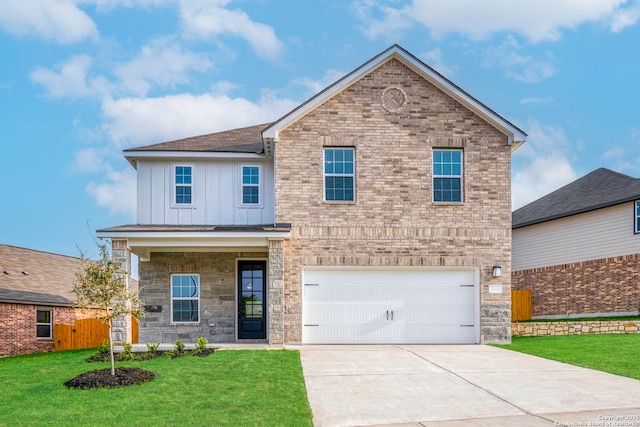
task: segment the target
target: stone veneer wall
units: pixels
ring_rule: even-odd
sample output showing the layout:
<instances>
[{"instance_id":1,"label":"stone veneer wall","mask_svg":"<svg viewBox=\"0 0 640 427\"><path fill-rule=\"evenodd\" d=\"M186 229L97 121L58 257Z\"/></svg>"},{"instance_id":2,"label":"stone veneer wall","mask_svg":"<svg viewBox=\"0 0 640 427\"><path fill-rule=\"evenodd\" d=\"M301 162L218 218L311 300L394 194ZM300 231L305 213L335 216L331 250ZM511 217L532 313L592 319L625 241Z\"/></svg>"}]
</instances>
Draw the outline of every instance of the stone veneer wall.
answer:
<instances>
[{"instance_id":1,"label":"stone veneer wall","mask_svg":"<svg viewBox=\"0 0 640 427\"><path fill-rule=\"evenodd\" d=\"M53 351L54 349L55 335L50 339L42 339L36 338L36 312L39 307L46 307L45 305L18 304L6 303L0 303L0 348L0 356L14 356L19 355ZM53 310L52 319L54 324L73 324L76 319L87 317L82 311L71 307L47 307Z\"/></svg>"},{"instance_id":2,"label":"stone veneer wall","mask_svg":"<svg viewBox=\"0 0 640 427\"><path fill-rule=\"evenodd\" d=\"M532 316L565 315L576 315L594 313L632 312L640 310L640 254L609 258L512 272L512 289L517 290L532 290Z\"/></svg>"},{"instance_id":3,"label":"stone veneer wall","mask_svg":"<svg viewBox=\"0 0 640 427\"><path fill-rule=\"evenodd\" d=\"M636 320L619 320L615 321L573 321L551 322L516 322L512 324L512 336L542 336L565 335L598 334L619 334L640 333L640 321Z\"/></svg>"},{"instance_id":4,"label":"stone veneer wall","mask_svg":"<svg viewBox=\"0 0 640 427\"><path fill-rule=\"evenodd\" d=\"M285 343L300 343L302 338L302 271L305 266L436 267L445 266L476 267L480 273L480 325L482 342L508 342L510 338L511 195L510 186L510 149L506 136L396 60L392 59L281 132L275 147L276 222L292 224L291 239L284 242ZM323 202L323 147L355 147L356 202ZM461 148L464 153L464 203L434 203L432 184L432 148ZM381 98L384 90L391 87L400 87L406 96L406 103L392 112L382 107ZM490 277L493 265L502 265L504 276L497 279ZM489 285L502 285L502 293L489 293Z\"/></svg>"},{"instance_id":5,"label":"stone veneer wall","mask_svg":"<svg viewBox=\"0 0 640 427\"><path fill-rule=\"evenodd\" d=\"M207 253L193 252L195 253L152 253L150 261L139 263L140 295L145 304L162 307L160 312L146 312L139 325L139 342L149 342L172 343L176 340L193 343L200 336L207 338L211 342L234 342L236 338L235 320L236 312L236 259L267 259L267 253L221 253L217 252ZM170 324L170 275L175 273L184 274L200 274L200 322L192 324Z\"/></svg>"}]
</instances>

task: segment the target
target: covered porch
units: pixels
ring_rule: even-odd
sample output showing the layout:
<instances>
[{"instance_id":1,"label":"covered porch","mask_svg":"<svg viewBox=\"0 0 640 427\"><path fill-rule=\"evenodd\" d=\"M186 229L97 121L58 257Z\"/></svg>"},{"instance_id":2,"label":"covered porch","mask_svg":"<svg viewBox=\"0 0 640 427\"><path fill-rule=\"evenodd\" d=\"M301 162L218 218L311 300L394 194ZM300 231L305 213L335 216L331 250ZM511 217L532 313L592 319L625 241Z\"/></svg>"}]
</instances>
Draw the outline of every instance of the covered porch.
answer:
<instances>
[{"instance_id":1,"label":"covered porch","mask_svg":"<svg viewBox=\"0 0 640 427\"><path fill-rule=\"evenodd\" d=\"M98 231L98 237L111 239L113 256L131 276L131 253L138 256L138 288L131 291L138 291L145 305L145 315L139 322L139 343L154 342L170 344L177 340L193 344L198 337L204 337L211 343L250 343L283 344L284 337L284 241L290 237L290 226L286 224L243 226L164 226L134 225L115 227ZM131 342L131 319L124 319L117 327L121 341Z\"/></svg>"}]
</instances>

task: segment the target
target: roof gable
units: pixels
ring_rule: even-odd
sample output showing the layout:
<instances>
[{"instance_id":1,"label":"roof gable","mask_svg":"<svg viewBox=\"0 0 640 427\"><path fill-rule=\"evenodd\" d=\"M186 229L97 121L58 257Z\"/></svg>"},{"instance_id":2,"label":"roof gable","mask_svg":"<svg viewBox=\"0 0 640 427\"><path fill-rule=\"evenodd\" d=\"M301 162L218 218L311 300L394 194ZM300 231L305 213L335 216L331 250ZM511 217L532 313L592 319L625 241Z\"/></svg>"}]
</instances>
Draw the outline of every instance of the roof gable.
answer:
<instances>
[{"instance_id":1,"label":"roof gable","mask_svg":"<svg viewBox=\"0 0 640 427\"><path fill-rule=\"evenodd\" d=\"M600 168L535 201L514 211L512 215L512 228L518 228L607 207L635 200L640 198L640 180L605 168Z\"/></svg>"},{"instance_id":2,"label":"roof gable","mask_svg":"<svg viewBox=\"0 0 640 427\"><path fill-rule=\"evenodd\" d=\"M436 71L396 44L379 54L302 104L264 129L262 133L265 144L265 153L270 154L272 150L271 143L278 140L280 131L286 128L331 98L392 59L396 59L454 99L475 113L507 136L510 144L514 149L525 141L527 134L474 98Z\"/></svg>"}]
</instances>

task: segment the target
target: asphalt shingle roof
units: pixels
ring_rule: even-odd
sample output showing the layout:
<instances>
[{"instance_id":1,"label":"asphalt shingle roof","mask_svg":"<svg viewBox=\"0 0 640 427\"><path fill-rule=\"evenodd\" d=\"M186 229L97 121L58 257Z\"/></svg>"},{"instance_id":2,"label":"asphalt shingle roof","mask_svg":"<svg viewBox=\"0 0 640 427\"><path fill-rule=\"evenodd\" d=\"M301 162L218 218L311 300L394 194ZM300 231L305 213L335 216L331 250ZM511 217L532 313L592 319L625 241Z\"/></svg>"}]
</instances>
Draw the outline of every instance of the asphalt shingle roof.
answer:
<instances>
[{"instance_id":1,"label":"asphalt shingle roof","mask_svg":"<svg viewBox=\"0 0 640 427\"><path fill-rule=\"evenodd\" d=\"M514 229L607 207L635 200L640 199L640 179L609 170L605 168L600 168L535 201L514 211L512 215L512 228Z\"/></svg>"},{"instance_id":2,"label":"asphalt shingle roof","mask_svg":"<svg viewBox=\"0 0 640 427\"><path fill-rule=\"evenodd\" d=\"M124 150L125 154L132 151L182 151L205 152L225 152L248 153L263 153L262 131L272 124L268 123L238 129L187 138Z\"/></svg>"},{"instance_id":3,"label":"asphalt shingle roof","mask_svg":"<svg viewBox=\"0 0 640 427\"><path fill-rule=\"evenodd\" d=\"M10 302L37 303L60 305L73 305L75 298L72 288L75 280L75 273L81 269L82 261L78 258L0 244L0 301Z\"/></svg>"}]
</instances>

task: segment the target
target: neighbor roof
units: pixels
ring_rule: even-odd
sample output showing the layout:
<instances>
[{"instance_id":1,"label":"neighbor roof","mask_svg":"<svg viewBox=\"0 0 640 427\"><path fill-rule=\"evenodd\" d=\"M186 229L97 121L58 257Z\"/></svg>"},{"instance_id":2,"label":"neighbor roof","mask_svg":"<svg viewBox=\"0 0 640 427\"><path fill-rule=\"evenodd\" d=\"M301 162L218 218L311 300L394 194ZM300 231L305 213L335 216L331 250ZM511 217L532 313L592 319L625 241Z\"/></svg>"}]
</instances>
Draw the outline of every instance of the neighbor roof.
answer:
<instances>
[{"instance_id":1,"label":"neighbor roof","mask_svg":"<svg viewBox=\"0 0 640 427\"><path fill-rule=\"evenodd\" d=\"M599 209L635 200L640 198L640 180L605 168L600 168L531 203L514 211L512 215L512 228L514 229L565 217Z\"/></svg>"},{"instance_id":2,"label":"neighbor roof","mask_svg":"<svg viewBox=\"0 0 640 427\"><path fill-rule=\"evenodd\" d=\"M73 257L38 251L6 245L0 245L0 301L16 303L57 305L62 306L70 306L74 304L75 296L72 290L75 279L75 273L81 269L81 259Z\"/></svg>"}]
</instances>

